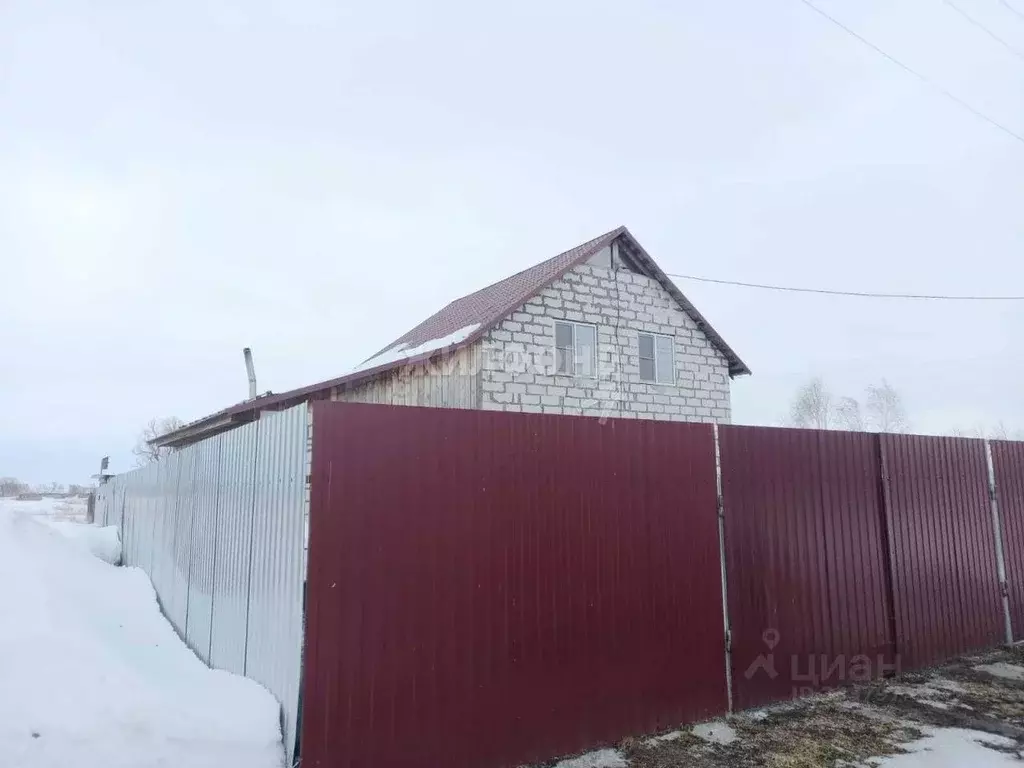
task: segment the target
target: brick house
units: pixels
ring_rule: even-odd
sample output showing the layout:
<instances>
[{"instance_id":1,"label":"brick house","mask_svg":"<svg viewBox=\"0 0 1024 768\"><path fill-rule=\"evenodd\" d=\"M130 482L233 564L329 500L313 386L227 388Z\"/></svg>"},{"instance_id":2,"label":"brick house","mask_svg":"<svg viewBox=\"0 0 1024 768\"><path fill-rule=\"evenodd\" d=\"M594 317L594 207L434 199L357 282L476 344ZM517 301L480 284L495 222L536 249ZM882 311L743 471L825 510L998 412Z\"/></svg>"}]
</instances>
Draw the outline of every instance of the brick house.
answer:
<instances>
[{"instance_id":1,"label":"brick house","mask_svg":"<svg viewBox=\"0 0 1024 768\"><path fill-rule=\"evenodd\" d=\"M730 379L751 371L625 228L621 227L449 304L346 375L288 392L259 396L198 420L153 441L157 445L182 446L259 417L260 411L284 409L305 401L323 400L724 423L730 420Z\"/></svg>"}]
</instances>

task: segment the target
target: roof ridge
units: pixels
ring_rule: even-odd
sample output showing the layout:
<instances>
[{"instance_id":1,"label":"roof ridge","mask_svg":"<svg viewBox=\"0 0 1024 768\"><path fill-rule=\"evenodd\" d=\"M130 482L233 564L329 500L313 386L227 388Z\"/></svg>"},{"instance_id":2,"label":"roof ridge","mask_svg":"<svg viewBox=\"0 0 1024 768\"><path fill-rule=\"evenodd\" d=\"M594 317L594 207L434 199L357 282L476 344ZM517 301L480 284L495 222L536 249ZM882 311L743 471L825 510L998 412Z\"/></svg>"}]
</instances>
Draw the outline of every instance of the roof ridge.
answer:
<instances>
[{"instance_id":1,"label":"roof ridge","mask_svg":"<svg viewBox=\"0 0 1024 768\"><path fill-rule=\"evenodd\" d=\"M518 271L492 283L488 283L484 287L455 298L440 309L443 310L457 302L470 297L506 282L514 279L526 272L556 259L570 252L584 248L607 238L612 234L616 237L628 230L625 226L617 226L613 229L610 229L599 236L579 245L568 248L552 257L523 268Z\"/></svg>"}]
</instances>

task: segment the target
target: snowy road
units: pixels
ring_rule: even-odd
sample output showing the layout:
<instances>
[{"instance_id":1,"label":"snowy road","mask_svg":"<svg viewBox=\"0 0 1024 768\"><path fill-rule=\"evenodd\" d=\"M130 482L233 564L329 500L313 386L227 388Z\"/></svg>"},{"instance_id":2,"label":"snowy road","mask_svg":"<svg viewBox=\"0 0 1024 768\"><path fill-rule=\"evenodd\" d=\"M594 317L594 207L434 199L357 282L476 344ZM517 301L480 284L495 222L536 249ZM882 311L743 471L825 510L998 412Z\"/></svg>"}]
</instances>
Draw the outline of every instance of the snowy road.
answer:
<instances>
[{"instance_id":1,"label":"snowy road","mask_svg":"<svg viewBox=\"0 0 1024 768\"><path fill-rule=\"evenodd\" d=\"M0 752L2 765L20 768L142 768L150 765L171 768L276 768L283 764L278 703L269 693L252 681L205 667L184 645L158 609L151 584L141 570L111 566L90 554L91 536L68 536L39 519L61 514L56 502L20 503L0 499Z\"/></svg>"}]
</instances>

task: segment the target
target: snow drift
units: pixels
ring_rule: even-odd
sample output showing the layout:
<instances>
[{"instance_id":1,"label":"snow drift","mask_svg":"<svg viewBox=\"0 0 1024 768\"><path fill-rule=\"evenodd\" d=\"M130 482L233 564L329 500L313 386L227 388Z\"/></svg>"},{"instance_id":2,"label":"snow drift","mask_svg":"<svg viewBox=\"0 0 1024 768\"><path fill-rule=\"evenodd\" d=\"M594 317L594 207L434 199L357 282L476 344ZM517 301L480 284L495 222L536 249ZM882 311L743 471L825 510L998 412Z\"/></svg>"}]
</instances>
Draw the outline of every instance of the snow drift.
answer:
<instances>
[{"instance_id":1,"label":"snow drift","mask_svg":"<svg viewBox=\"0 0 1024 768\"><path fill-rule=\"evenodd\" d=\"M278 703L267 691L252 681L204 666L182 642L160 612L151 585L144 573L134 568L114 568L87 553L96 548L109 555L109 534L98 528L76 532L74 541L24 514L5 512L0 505L0 678L4 684L0 703L0 747L4 764L36 768L138 768L146 766L278 768L283 762Z\"/></svg>"},{"instance_id":2,"label":"snow drift","mask_svg":"<svg viewBox=\"0 0 1024 768\"><path fill-rule=\"evenodd\" d=\"M111 565L120 565L122 553L119 534L116 526L99 526L91 524L65 521L47 521L47 525L78 545L85 551Z\"/></svg>"}]
</instances>

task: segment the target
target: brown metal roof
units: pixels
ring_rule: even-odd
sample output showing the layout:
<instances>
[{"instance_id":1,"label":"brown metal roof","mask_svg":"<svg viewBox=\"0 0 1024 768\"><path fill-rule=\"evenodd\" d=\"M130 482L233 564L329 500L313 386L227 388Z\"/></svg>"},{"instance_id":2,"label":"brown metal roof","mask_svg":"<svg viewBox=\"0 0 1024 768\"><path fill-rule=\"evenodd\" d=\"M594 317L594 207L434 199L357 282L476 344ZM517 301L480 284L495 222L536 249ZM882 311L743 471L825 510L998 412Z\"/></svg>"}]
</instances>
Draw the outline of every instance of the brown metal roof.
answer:
<instances>
[{"instance_id":1,"label":"brown metal roof","mask_svg":"<svg viewBox=\"0 0 1024 768\"><path fill-rule=\"evenodd\" d=\"M278 394L269 393L252 400L242 402L195 421L152 441L155 445L174 445L190 441L200 435L229 428L239 421L248 421L259 411L283 409L309 399L323 399L335 386L358 383L395 368L452 352L475 342L503 319L569 270L593 256L618 238L628 254L664 286L728 360L730 376L751 373L747 367L624 227L620 227L554 257L452 302L377 353L374 357L399 345L412 349L446 337L461 329L476 326L472 333L461 341L417 355L392 361L370 368L355 371L334 379Z\"/></svg>"}]
</instances>

